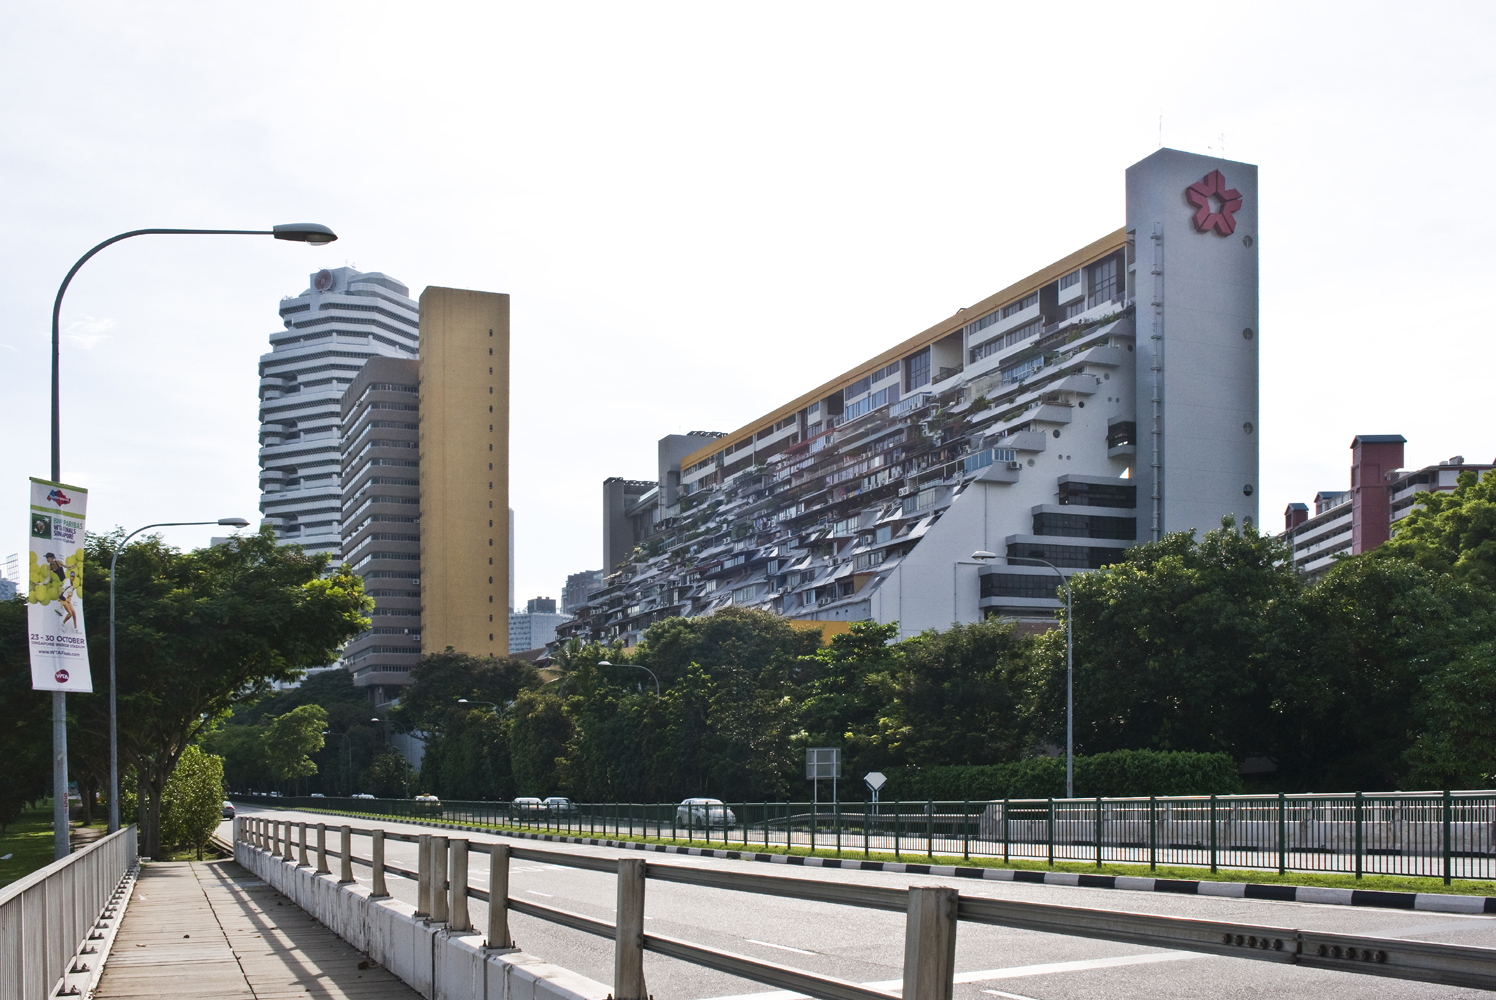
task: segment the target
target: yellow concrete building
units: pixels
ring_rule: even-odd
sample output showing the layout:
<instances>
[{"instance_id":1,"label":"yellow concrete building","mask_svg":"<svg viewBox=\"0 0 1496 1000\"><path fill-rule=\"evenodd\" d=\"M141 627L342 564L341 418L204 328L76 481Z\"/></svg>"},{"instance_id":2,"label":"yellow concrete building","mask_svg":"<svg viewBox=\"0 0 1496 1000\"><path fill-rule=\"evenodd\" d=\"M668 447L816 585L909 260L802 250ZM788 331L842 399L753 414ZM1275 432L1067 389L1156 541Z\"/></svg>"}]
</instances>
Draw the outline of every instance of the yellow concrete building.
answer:
<instances>
[{"instance_id":1,"label":"yellow concrete building","mask_svg":"<svg viewBox=\"0 0 1496 1000\"><path fill-rule=\"evenodd\" d=\"M508 585L509 295L429 286L420 296L420 443L421 537L422 653L440 652L448 646L466 654L506 656L508 652Z\"/></svg>"}]
</instances>

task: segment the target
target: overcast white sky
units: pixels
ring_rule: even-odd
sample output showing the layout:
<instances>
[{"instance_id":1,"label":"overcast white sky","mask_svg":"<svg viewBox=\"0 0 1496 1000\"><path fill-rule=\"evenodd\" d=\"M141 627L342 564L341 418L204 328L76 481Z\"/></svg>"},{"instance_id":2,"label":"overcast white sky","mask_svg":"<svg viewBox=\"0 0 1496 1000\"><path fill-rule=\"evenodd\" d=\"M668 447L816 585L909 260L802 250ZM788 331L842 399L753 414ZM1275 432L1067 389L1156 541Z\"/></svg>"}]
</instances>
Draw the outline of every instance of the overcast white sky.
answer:
<instances>
[{"instance_id":1,"label":"overcast white sky","mask_svg":"<svg viewBox=\"0 0 1496 1000\"><path fill-rule=\"evenodd\" d=\"M0 511L12 510L0 556L24 546L25 477L48 475L48 315L58 282L81 252L112 233L140 227L258 228L285 221L324 221L343 238L322 250L247 237L143 237L106 250L82 271L65 300L63 480L90 488L90 527L243 516L257 523L257 356L267 350L280 296L302 292L313 269L347 263L404 280L513 294L512 502L517 514L517 598L558 594L567 573L600 566L600 481L608 475L653 478L657 437L691 429L729 430L1122 224L1124 167L1166 144L1261 165L1262 521L1275 526L1285 503L1345 485L1353 434L1404 433L1409 464L1496 455L1491 332L1483 316L1494 269L1487 207L1493 149L1492 4L1283 4L488 3L15 4L0 38L0 365L7 433L0 437ZM207 528L168 531L173 544L205 544Z\"/></svg>"}]
</instances>

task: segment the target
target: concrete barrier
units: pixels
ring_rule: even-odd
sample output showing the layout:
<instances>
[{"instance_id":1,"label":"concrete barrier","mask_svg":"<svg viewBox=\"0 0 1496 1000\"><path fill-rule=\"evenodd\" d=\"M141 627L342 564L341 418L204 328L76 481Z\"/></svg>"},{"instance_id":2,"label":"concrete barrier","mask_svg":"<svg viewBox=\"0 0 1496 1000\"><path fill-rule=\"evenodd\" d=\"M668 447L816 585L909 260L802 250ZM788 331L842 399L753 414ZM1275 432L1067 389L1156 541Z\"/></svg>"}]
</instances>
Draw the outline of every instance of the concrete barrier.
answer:
<instances>
[{"instance_id":1,"label":"concrete barrier","mask_svg":"<svg viewBox=\"0 0 1496 1000\"><path fill-rule=\"evenodd\" d=\"M238 862L312 915L317 920L430 1000L605 1000L613 992L606 986L513 949L487 949L482 934L454 932L415 915L415 907L390 898L374 898L371 887L356 882L339 884L337 876L290 863L244 841L236 830L233 849Z\"/></svg>"}]
</instances>

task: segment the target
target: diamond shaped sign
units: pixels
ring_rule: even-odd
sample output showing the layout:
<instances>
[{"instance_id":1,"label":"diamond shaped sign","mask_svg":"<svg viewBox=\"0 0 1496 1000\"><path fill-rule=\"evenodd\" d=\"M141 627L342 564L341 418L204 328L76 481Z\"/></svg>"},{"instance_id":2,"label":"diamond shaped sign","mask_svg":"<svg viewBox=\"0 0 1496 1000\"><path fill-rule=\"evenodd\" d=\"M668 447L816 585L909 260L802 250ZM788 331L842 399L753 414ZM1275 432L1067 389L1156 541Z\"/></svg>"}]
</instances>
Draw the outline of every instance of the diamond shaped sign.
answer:
<instances>
[{"instance_id":1,"label":"diamond shaped sign","mask_svg":"<svg viewBox=\"0 0 1496 1000\"><path fill-rule=\"evenodd\" d=\"M865 783L872 791L877 792L883 787L887 780L886 776L883 773L874 771L866 775L864 779Z\"/></svg>"}]
</instances>

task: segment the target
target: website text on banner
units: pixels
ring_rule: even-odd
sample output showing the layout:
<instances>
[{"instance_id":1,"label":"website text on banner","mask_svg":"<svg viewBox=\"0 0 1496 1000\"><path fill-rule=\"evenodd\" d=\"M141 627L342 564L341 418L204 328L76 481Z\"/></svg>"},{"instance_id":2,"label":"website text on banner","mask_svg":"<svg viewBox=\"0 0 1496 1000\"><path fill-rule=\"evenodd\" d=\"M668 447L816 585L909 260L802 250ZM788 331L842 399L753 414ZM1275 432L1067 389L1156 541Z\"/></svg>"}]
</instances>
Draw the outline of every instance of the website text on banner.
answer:
<instances>
[{"instance_id":1,"label":"website text on banner","mask_svg":"<svg viewBox=\"0 0 1496 1000\"><path fill-rule=\"evenodd\" d=\"M85 524L87 493L86 489L32 478L30 496L28 624L33 690L91 693L92 689L84 625L83 591Z\"/></svg>"}]
</instances>

